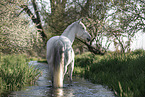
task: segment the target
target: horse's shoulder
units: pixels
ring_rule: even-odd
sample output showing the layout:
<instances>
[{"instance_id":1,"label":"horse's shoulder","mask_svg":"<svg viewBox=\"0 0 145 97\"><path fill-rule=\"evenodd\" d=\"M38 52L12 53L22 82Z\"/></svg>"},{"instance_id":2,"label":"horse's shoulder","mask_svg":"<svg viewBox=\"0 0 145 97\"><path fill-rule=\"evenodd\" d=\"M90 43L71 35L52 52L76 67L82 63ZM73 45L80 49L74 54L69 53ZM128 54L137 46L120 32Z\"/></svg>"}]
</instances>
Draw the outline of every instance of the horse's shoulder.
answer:
<instances>
[{"instance_id":1,"label":"horse's shoulder","mask_svg":"<svg viewBox=\"0 0 145 97\"><path fill-rule=\"evenodd\" d=\"M60 36L60 38L59 39L65 43L71 45L72 44L69 38L68 38L64 36Z\"/></svg>"},{"instance_id":2,"label":"horse's shoulder","mask_svg":"<svg viewBox=\"0 0 145 97\"><path fill-rule=\"evenodd\" d=\"M59 43L63 45L64 47L71 48L72 47L72 43L71 43L70 39L66 38L68 37L62 36L55 36L51 38L50 38L47 43L47 45L53 45L57 43Z\"/></svg>"}]
</instances>

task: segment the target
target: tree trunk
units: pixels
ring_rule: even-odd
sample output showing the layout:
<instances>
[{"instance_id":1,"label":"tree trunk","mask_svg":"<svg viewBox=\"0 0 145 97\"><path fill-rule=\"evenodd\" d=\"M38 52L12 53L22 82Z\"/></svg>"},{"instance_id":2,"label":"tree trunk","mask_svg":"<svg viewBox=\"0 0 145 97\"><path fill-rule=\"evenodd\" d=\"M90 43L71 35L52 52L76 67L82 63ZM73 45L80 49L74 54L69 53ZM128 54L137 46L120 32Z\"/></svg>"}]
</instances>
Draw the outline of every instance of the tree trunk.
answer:
<instances>
[{"instance_id":1,"label":"tree trunk","mask_svg":"<svg viewBox=\"0 0 145 97\"><path fill-rule=\"evenodd\" d=\"M43 42L46 43L47 37L47 36L42 26L41 19L40 21L40 17L37 7L35 0L32 1L32 2L36 16L35 18L35 16L28 7L27 5L23 5L19 6L24 9L23 10L28 14L28 17L29 15L31 19L36 26L37 27L37 31L41 33L40 34L42 37Z\"/></svg>"}]
</instances>

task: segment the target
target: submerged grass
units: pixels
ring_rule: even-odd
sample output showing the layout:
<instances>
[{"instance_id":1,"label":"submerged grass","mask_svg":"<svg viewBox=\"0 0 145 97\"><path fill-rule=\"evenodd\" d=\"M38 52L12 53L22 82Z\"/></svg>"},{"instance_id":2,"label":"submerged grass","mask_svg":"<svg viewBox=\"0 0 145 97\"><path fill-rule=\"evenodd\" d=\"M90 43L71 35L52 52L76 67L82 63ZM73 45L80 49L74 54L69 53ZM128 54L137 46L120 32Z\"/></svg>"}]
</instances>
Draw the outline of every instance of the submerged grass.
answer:
<instances>
[{"instance_id":1,"label":"submerged grass","mask_svg":"<svg viewBox=\"0 0 145 97\"><path fill-rule=\"evenodd\" d=\"M145 97L145 57L145 53L141 52L142 53L139 53L135 51L129 54L122 54L118 55L110 53L105 55L106 56L93 55L89 53L84 53L86 54L76 56L75 62L76 64L76 68L75 72L80 74L86 78L87 79L94 83L103 84L101 85L106 85L111 89L112 89L117 96L122 97ZM78 72L77 68L81 70Z\"/></svg>"},{"instance_id":2,"label":"submerged grass","mask_svg":"<svg viewBox=\"0 0 145 97\"><path fill-rule=\"evenodd\" d=\"M40 70L35 68L35 67L28 64L28 60L25 55L14 55L16 54L10 55L5 55L1 54L0 57L0 95L2 95L7 92L19 89L25 86L26 85L34 84L35 82L41 74Z\"/></svg>"}]
</instances>

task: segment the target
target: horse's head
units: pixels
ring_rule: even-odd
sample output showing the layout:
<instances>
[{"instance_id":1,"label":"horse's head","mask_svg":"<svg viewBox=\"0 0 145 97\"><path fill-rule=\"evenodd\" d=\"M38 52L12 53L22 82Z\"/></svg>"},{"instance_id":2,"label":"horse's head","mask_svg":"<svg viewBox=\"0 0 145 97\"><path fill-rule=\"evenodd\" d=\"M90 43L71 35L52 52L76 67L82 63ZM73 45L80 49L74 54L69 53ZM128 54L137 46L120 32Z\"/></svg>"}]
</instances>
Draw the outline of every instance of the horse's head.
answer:
<instances>
[{"instance_id":1,"label":"horse's head","mask_svg":"<svg viewBox=\"0 0 145 97\"><path fill-rule=\"evenodd\" d=\"M76 30L77 28L76 36L79 38L81 38L85 40L90 41L91 39L91 35L86 31L86 27L85 26L81 21L82 20L79 20L76 22L77 24Z\"/></svg>"}]
</instances>

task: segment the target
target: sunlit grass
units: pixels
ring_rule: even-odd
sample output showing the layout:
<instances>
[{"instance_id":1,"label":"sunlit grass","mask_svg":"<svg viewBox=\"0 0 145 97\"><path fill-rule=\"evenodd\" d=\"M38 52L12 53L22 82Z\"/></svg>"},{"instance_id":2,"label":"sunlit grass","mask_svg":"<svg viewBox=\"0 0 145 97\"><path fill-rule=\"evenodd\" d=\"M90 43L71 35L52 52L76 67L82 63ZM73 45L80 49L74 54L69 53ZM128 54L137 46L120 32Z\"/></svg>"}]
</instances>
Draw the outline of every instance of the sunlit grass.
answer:
<instances>
[{"instance_id":1,"label":"sunlit grass","mask_svg":"<svg viewBox=\"0 0 145 97\"><path fill-rule=\"evenodd\" d=\"M85 54L76 56L76 60L75 62L77 66L78 69L80 68L84 68L86 70L84 71L79 71L81 75L90 80L91 82L99 84L106 85L111 89L112 89L117 96L124 97L145 97L145 92L144 94L145 88L145 72L145 55L144 51L139 51L141 50L133 52L126 54L115 54L111 53L107 54L104 56L94 55L94 56L90 53ZM74 71L76 72L79 70ZM79 69L81 70L83 70L83 69Z\"/></svg>"},{"instance_id":2,"label":"sunlit grass","mask_svg":"<svg viewBox=\"0 0 145 97\"><path fill-rule=\"evenodd\" d=\"M35 82L41 74L40 70L35 68L34 66L30 66L28 63L28 61L25 55L14 55L16 54L10 55L2 55L1 53L0 58L0 94L5 92L8 91L16 90L21 88L25 86L26 85L34 84Z\"/></svg>"}]
</instances>

